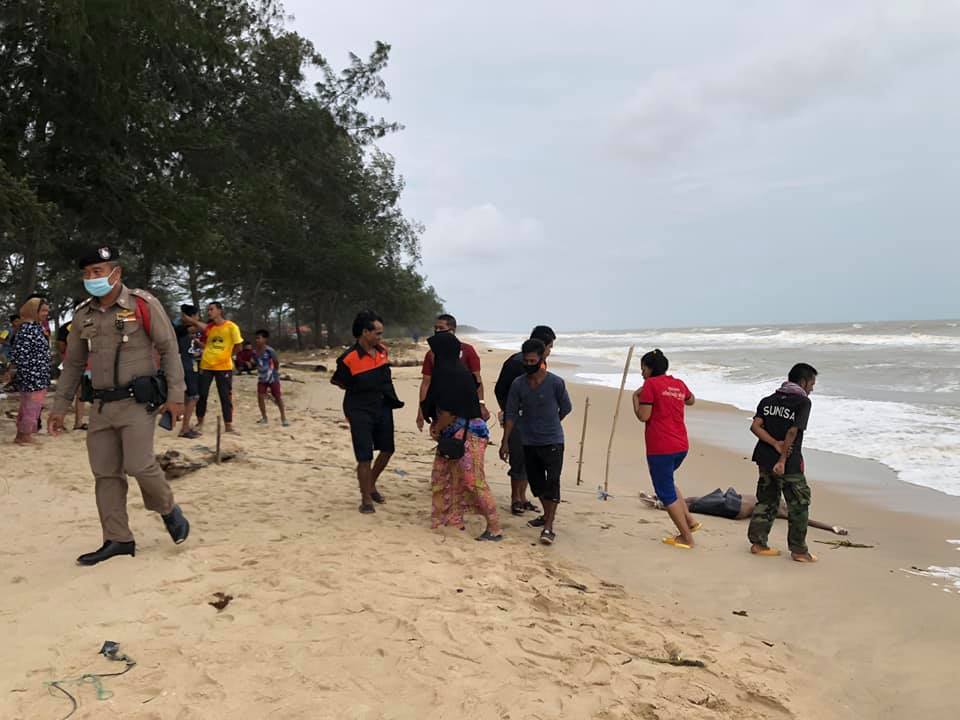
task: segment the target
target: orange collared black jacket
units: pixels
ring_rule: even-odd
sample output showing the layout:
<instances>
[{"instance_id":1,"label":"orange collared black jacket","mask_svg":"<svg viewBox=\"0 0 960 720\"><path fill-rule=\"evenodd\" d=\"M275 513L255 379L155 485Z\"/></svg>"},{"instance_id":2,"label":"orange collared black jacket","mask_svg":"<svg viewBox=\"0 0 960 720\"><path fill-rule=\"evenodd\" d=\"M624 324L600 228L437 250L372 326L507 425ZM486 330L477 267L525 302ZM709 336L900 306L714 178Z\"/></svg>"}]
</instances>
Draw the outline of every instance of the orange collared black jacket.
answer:
<instances>
[{"instance_id":1,"label":"orange collared black jacket","mask_svg":"<svg viewBox=\"0 0 960 720\"><path fill-rule=\"evenodd\" d=\"M384 345L377 346L372 354L367 352L358 343L338 357L336 370L330 381L345 390L344 410L348 415L354 411L379 411L385 406L395 410L404 406L399 399L393 384L388 351Z\"/></svg>"}]
</instances>

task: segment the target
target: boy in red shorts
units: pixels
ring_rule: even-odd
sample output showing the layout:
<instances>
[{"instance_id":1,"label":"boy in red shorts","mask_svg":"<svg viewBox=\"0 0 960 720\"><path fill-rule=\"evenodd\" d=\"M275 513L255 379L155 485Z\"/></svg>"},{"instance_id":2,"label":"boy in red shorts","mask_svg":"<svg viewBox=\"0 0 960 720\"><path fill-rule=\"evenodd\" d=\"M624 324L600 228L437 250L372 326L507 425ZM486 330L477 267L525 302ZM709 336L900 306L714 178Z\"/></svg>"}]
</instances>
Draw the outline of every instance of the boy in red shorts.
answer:
<instances>
[{"instance_id":1,"label":"boy in red shorts","mask_svg":"<svg viewBox=\"0 0 960 720\"><path fill-rule=\"evenodd\" d=\"M269 331L262 329L255 332L255 357L258 373L258 403L262 418L256 423L265 426L268 422L265 402L268 392L279 409L281 418L281 424L285 427L290 426L286 418L279 376L279 358L274 349L268 345Z\"/></svg>"}]
</instances>

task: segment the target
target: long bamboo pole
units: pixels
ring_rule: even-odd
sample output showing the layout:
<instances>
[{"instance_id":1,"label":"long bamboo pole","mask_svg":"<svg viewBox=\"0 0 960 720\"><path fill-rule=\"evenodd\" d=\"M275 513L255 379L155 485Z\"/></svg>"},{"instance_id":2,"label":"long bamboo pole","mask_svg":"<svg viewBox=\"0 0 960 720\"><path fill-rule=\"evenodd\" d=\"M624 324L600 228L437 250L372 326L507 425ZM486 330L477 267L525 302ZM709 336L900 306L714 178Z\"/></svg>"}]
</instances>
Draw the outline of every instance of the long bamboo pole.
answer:
<instances>
[{"instance_id":1,"label":"long bamboo pole","mask_svg":"<svg viewBox=\"0 0 960 720\"><path fill-rule=\"evenodd\" d=\"M603 499L606 500L608 496L608 485L612 447L622 398L630 366L634 352L635 346L631 345L629 349L624 369L613 419L613 423L609 440L606 458L606 464L604 478L603 495Z\"/></svg>"},{"instance_id":2,"label":"long bamboo pole","mask_svg":"<svg viewBox=\"0 0 960 720\"><path fill-rule=\"evenodd\" d=\"M215 463L220 465L221 461L221 419L219 415L217 418L216 445L215 458Z\"/></svg>"},{"instance_id":3,"label":"long bamboo pole","mask_svg":"<svg viewBox=\"0 0 960 720\"><path fill-rule=\"evenodd\" d=\"M581 477L582 471L584 449L590 401L588 396L585 401L584 413L582 431L580 443L577 475L576 484L581 485L582 481Z\"/></svg>"}]
</instances>

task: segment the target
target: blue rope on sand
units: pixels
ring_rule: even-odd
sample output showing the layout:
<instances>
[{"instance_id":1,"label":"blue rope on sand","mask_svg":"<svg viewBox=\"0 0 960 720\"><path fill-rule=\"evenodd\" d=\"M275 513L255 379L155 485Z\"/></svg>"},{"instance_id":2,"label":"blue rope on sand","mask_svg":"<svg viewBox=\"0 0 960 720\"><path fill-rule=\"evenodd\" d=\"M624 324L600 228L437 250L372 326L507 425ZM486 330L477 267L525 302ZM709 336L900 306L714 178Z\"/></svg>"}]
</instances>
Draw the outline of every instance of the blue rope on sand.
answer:
<instances>
[{"instance_id":1,"label":"blue rope on sand","mask_svg":"<svg viewBox=\"0 0 960 720\"><path fill-rule=\"evenodd\" d=\"M62 719L67 720L78 710L78 700L62 686L66 684L91 684L95 687L97 700L102 701L112 698L115 694L103 686L102 678L117 677L126 674L136 665L136 661L125 655L119 655L119 645L108 641L100 653L109 659L115 661L126 662L126 667L122 671L115 673L87 673L75 678L43 682L52 696L56 696L54 689L65 695L72 705L71 711Z\"/></svg>"}]
</instances>

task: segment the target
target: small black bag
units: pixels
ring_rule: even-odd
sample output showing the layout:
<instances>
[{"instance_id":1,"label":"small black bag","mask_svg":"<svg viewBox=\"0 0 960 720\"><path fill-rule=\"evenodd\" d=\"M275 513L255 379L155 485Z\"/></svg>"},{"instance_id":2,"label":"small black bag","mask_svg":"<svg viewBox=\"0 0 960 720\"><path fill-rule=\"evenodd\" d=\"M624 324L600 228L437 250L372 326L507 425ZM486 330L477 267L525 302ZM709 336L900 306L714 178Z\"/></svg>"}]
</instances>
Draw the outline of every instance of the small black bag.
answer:
<instances>
[{"instance_id":1,"label":"small black bag","mask_svg":"<svg viewBox=\"0 0 960 720\"><path fill-rule=\"evenodd\" d=\"M145 404L150 408L155 409L165 403L167 398L167 385L165 377L161 372L158 375L141 377L135 378L132 383L133 393L133 397L138 404Z\"/></svg>"},{"instance_id":2,"label":"small black bag","mask_svg":"<svg viewBox=\"0 0 960 720\"><path fill-rule=\"evenodd\" d=\"M458 460L463 458L465 454L465 440L461 437L440 438L438 441L437 451L440 456L449 460Z\"/></svg>"},{"instance_id":3,"label":"small black bag","mask_svg":"<svg viewBox=\"0 0 960 720\"><path fill-rule=\"evenodd\" d=\"M79 397L81 402L88 403L93 402L94 398L94 390L91 378L86 374L84 374L81 379Z\"/></svg>"}]
</instances>

